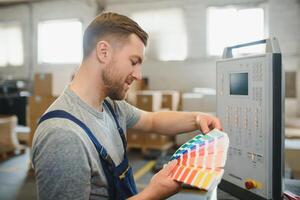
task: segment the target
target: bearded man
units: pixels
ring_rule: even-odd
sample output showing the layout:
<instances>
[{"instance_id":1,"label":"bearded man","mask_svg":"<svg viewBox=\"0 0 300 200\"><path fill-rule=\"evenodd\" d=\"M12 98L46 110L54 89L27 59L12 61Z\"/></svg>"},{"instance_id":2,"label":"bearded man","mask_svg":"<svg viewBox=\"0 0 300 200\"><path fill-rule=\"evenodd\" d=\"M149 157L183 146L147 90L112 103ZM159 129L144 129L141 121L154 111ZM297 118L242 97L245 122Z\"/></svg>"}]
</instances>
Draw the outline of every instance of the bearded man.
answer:
<instances>
[{"instance_id":1,"label":"bearded man","mask_svg":"<svg viewBox=\"0 0 300 200\"><path fill-rule=\"evenodd\" d=\"M141 79L141 67L144 57L145 48L147 44L148 35L137 23L125 16L115 13L103 13L95 18L89 25L85 31L83 41L83 59L78 71L71 82L59 97L47 110L40 120L34 136L31 154L31 159L35 170L38 195L39 199L124 199L164 199L178 192L181 185L170 178L174 167L176 163L170 163L153 177L148 186L138 194L134 181L131 168L129 164L126 152L126 128L132 128L139 131L170 135L199 129L205 133L214 128L222 129L220 123L217 118L196 112L149 112L143 111L127 103L124 99L129 88L133 81Z\"/></svg>"}]
</instances>

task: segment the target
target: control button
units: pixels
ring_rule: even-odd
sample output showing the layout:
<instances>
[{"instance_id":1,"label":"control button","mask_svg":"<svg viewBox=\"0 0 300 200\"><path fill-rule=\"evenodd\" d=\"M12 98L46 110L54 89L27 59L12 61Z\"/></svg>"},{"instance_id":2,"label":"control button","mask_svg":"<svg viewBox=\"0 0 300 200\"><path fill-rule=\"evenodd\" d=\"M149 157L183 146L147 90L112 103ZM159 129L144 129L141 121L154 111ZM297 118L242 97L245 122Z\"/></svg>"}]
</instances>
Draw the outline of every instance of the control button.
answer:
<instances>
[{"instance_id":1,"label":"control button","mask_svg":"<svg viewBox=\"0 0 300 200\"><path fill-rule=\"evenodd\" d=\"M248 152L248 156L249 160L251 160L252 154L253 153Z\"/></svg>"},{"instance_id":2,"label":"control button","mask_svg":"<svg viewBox=\"0 0 300 200\"><path fill-rule=\"evenodd\" d=\"M245 186L248 190L252 189L257 188L257 183L256 182L252 180L249 180L245 182Z\"/></svg>"},{"instance_id":3,"label":"control button","mask_svg":"<svg viewBox=\"0 0 300 200\"><path fill-rule=\"evenodd\" d=\"M263 159L261 155L257 155L257 161L261 163L263 162Z\"/></svg>"},{"instance_id":4,"label":"control button","mask_svg":"<svg viewBox=\"0 0 300 200\"><path fill-rule=\"evenodd\" d=\"M256 158L255 154L252 154L251 156L251 160L254 161L255 161L255 156Z\"/></svg>"}]
</instances>

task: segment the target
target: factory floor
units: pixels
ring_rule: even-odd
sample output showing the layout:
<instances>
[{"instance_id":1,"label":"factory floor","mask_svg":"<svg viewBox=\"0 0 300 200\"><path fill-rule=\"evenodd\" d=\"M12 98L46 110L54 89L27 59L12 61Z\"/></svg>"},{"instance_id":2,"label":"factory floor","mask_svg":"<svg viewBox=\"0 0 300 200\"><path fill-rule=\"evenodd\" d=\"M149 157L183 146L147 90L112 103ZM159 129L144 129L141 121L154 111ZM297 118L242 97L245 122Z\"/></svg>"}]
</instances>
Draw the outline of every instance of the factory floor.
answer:
<instances>
[{"instance_id":1,"label":"factory floor","mask_svg":"<svg viewBox=\"0 0 300 200\"><path fill-rule=\"evenodd\" d=\"M37 199L36 191L36 187L35 183L34 174L30 169L29 154L29 150L28 148L24 154L12 157L0 163L0 199L7 200L33 200ZM149 182L154 173L152 171L153 166L155 165L155 161L148 158L147 159L142 155L140 151L136 150L130 150L129 153L129 157L133 168L137 186L140 192ZM209 200L211 195L199 191L194 189L183 189L181 192L168 199L175 200L181 200L183 199L188 200L192 199L205 200ZM228 194L218 189L216 195L218 200L225 199L229 199L234 200L237 199Z\"/></svg>"}]
</instances>

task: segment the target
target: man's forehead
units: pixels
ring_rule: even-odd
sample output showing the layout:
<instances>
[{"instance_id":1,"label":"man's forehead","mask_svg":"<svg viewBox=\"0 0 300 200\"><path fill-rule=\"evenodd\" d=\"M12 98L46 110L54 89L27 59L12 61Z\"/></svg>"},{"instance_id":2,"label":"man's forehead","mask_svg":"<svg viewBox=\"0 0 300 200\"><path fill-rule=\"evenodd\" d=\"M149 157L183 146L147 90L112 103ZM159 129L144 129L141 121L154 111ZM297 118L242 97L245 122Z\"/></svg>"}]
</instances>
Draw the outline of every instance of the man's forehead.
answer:
<instances>
[{"instance_id":1,"label":"man's forehead","mask_svg":"<svg viewBox=\"0 0 300 200\"><path fill-rule=\"evenodd\" d=\"M131 53L131 57L133 57L140 60L140 64L143 60L143 59L145 51L145 46L141 39L136 35L135 34L131 34L129 37L129 43L131 48L130 49Z\"/></svg>"}]
</instances>

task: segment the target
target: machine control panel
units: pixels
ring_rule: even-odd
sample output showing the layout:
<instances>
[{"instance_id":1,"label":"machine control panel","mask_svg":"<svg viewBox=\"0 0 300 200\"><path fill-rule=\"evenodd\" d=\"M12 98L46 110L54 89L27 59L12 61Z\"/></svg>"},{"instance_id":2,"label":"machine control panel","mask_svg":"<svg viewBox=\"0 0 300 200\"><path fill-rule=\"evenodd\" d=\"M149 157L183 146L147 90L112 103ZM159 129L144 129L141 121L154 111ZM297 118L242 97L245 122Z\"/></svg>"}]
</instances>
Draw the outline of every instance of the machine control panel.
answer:
<instances>
[{"instance_id":1,"label":"machine control panel","mask_svg":"<svg viewBox=\"0 0 300 200\"><path fill-rule=\"evenodd\" d=\"M274 199L274 190L277 190L273 183L275 171L281 169L274 167L274 163L280 164L280 160L274 162L273 158L275 137L281 138L282 130L276 130L276 123L281 124L283 119L273 117L282 115L282 110L277 111L273 109L280 109L283 103L281 98L282 92L280 92L282 79L275 77L277 69L273 62L278 62L272 53L267 53L259 55L235 58L226 58L217 62L217 114L221 121L225 132L227 132L230 140L230 144L223 179L226 183L240 189L249 192L254 195L255 199ZM280 86L279 91L279 95L274 93L278 90L273 88ZM275 79L278 79L279 84L274 84ZM281 69L281 59L278 74Z\"/></svg>"},{"instance_id":2,"label":"machine control panel","mask_svg":"<svg viewBox=\"0 0 300 200\"><path fill-rule=\"evenodd\" d=\"M262 81L272 78L267 76L271 73L266 65L266 57L243 58L219 62L217 68L217 73L218 79L217 83L218 101L218 115L222 122L224 129L228 134L230 138L230 145L228 155L228 159L225 170L224 178L240 186L251 190L260 195L269 196L270 188L268 182L270 178L269 169L271 162L269 148L271 141L267 139L271 133L265 124L270 123L268 120L268 110L272 112L272 104L269 103L273 92L267 89L271 86L266 82ZM261 189L257 188L254 179L262 183ZM246 181L250 177L253 181Z\"/></svg>"}]
</instances>

